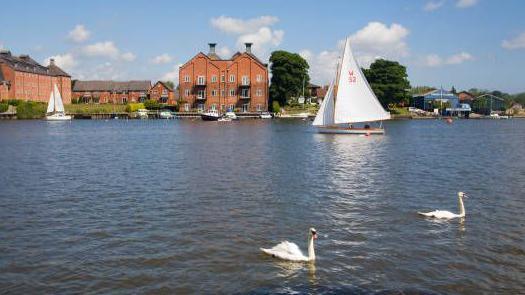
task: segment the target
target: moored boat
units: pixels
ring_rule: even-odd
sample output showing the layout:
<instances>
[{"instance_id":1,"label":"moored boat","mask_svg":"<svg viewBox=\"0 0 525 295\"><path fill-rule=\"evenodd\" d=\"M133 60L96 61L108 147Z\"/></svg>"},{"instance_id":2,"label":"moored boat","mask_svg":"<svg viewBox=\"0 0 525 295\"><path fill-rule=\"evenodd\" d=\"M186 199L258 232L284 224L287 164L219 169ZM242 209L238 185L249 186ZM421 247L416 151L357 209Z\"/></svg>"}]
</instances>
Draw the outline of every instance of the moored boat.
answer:
<instances>
[{"instance_id":1,"label":"moored boat","mask_svg":"<svg viewBox=\"0 0 525 295\"><path fill-rule=\"evenodd\" d=\"M201 115L202 120L207 121L216 121L220 118L220 114L215 110L211 110L202 114Z\"/></svg>"}]
</instances>

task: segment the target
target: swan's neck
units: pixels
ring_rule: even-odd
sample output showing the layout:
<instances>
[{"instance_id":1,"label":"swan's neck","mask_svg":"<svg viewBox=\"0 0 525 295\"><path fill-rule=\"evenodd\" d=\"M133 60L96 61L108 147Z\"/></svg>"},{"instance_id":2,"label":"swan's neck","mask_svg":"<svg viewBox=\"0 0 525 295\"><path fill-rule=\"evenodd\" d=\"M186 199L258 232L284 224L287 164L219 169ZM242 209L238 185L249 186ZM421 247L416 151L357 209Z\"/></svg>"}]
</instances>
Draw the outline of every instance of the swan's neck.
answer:
<instances>
[{"instance_id":1,"label":"swan's neck","mask_svg":"<svg viewBox=\"0 0 525 295\"><path fill-rule=\"evenodd\" d=\"M460 214L458 214L462 217L464 217L466 212L465 211L464 205L462 197L459 197L459 206Z\"/></svg>"},{"instance_id":2,"label":"swan's neck","mask_svg":"<svg viewBox=\"0 0 525 295\"><path fill-rule=\"evenodd\" d=\"M308 245L308 257L310 261L316 260L315 259L314 242L313 236L311 235L309 236Z\"/></svg>"}]
</instances>

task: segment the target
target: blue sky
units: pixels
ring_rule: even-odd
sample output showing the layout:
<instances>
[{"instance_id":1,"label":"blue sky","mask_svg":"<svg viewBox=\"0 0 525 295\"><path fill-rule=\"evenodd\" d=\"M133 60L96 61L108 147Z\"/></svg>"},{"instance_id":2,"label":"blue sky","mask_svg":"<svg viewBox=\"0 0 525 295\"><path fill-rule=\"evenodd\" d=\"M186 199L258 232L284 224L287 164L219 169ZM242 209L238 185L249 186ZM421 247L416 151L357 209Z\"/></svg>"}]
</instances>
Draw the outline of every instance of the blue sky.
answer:
<instances>
[{"instance_id":1,"label":"blue sky","mask_svg":"<svg viewBox=\"0 0 525 295\"><path fill-rule=\"evenodd\" d=\"M131 1L51 1L10 1L2 4L2 10L14 13L2 13L0 20L0 47L9 49L15 54L28 54L41 63L52 57L76 79L177 79L177 67L200 51L207 52L207 42L217 42L219 55L226 57L243 48L243 41L254 41L256 54L266 61L272 50L281 49L299 53L310 62L312 82L323 84L332 78L342 39L350 35L356 57L365 68L374 58L381 57L397 60L407 66L411 85L426 85L449 88L454 85L458 89L478 88L497 89L513 93L525 91L525 79L523 74L525 67L525 0L476 0L320 1Z\"/></svg>"}]
</instances>

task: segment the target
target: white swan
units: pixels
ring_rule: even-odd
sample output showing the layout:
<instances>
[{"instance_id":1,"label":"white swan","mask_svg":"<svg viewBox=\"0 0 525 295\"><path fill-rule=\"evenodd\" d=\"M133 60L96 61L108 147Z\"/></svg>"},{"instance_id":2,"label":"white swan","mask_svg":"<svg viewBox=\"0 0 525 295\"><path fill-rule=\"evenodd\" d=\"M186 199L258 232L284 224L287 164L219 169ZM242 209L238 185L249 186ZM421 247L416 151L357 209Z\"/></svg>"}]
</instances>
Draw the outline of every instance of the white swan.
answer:
<instances>
[{"instance_id":1,"label":"white swan","mask_svg":"<svg viewBox=\"0 0 525 295\"><path fill-rule=\"evenodd\" d=\"M317 234L315 228L310 228L308 236L308 256L303 255L297 244L286 241L282 242L270 249L260 248L263 252L267 254L284 260L295 261L315 261L314 240L317 239Z\"/></svg>"},{"instance_id":2,"label":"white swan","mask_svg":"<svg viewBox=\"0 0 525 295\"><path fill-rule=\"evenodd\" d=\"M461 218L465 217L466 214L464 206L463 199L464 197L467 198L466 194L462 192L458 192L458 197L460 213L458 214L453 213L448 211L438 210L437 210L430 212L425 213L423 212L418 212L418 214L428 217L443 219L448 219Z\"/></svg>"}]
</instances>

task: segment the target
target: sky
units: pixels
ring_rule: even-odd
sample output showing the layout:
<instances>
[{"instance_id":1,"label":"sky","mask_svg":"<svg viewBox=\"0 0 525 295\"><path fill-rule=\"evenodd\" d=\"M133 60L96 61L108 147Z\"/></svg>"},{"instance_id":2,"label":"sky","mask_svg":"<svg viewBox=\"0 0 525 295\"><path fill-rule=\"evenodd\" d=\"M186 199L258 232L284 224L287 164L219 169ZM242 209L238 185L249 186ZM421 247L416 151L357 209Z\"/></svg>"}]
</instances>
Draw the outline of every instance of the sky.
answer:
<instances>
[{"instance_id":1,"label":"sky","mask_svg":"<svg viewBox=\"0 0 525 295\"><path fill-rule=\"evenodd\" d=\"M218 43L217 52L222 58L228 58L237 51L244 51L244 42L254 42L254 54L267 63L272 50L285 50L298 53L306 59L310 66L311 83L326 84L335 76L335 69L344 38L350 38L355 56L362 67L368 67L377 57L395 60L406 66L411 86L454 87L459 90L474 88L497 90L513 93L525 91L525 0L471 0L297 1L179 1L54 1L21 1L3 0L0 18L0 48L7 49L16 55L27 54L47 66L51 57L75 79L88 80L104 79L125 80L167 80L178 81L178 66L186 62L200 51L208 53L208 42Z\"/></svg>"}]
</instances>

